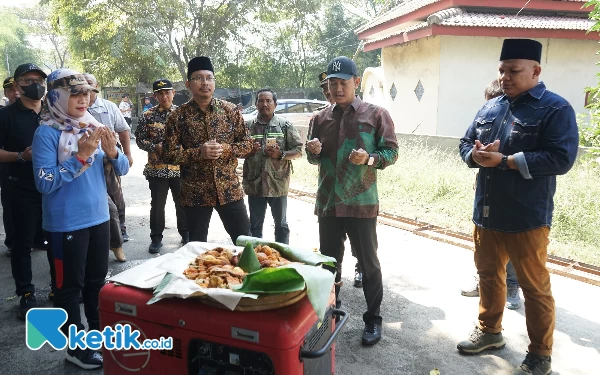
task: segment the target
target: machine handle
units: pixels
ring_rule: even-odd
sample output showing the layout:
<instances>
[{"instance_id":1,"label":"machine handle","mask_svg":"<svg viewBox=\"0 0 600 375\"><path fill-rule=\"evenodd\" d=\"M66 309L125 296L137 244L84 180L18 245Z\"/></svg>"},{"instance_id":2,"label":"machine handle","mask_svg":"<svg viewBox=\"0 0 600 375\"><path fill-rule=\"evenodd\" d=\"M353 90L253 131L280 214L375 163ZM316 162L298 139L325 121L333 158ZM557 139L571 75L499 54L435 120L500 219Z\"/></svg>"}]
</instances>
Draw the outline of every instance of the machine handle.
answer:
<instances>
[{"instance_id":1,"label":"machine handle","mask_svg":"<svg viewBox=\"0 0 600 375\"><path fill-rule=\"evenodd\" d=\"M300 355L301 358L316 358L320 357L324 355L328 352L340 331L346 323L349 318L348 314L346 311L338 309L332 309L332 318L338 316L342 317L340 321L336 325L334 332L328 340L321 349L314 351L309 351L301 350Z\"/></svg>"}]
</instances>

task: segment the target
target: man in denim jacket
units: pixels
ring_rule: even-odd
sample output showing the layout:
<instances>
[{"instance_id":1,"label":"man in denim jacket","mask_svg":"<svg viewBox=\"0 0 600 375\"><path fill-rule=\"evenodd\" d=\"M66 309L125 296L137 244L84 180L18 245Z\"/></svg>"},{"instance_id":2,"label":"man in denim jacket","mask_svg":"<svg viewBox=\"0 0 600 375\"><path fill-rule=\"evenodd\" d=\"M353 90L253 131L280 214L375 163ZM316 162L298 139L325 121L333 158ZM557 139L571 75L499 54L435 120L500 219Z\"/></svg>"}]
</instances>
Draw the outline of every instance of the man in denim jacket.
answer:
<instances>
[{"instance_id":1,"label":"man in denim jacket","mask_svg":"<svg viewBox=\"0 0 600 375\"><path fill-rule=\"evenodd\" d=\"M480 297L479 322L469 339L459 343L457 347L461 352L474 353L505 346L501 324L506 290L506 264L511 258L525 298L527 328L531 342L525 359L513 374L551 374L551 356L555 323L555 306L551 291L549 272L545 266L553 208L553 198L556 188L556 176L567 173L573 165L577 155L578 133L574 110L566 100L549 90L540 82L542 45L536 41L524 39L509 39L504 41L499 66L499 78L504 94L487 102L479 112L460 143L460 155L470 168L479 168L473 215L474 227L475 262L480 278Z\"/></svg>"}]
</instances>

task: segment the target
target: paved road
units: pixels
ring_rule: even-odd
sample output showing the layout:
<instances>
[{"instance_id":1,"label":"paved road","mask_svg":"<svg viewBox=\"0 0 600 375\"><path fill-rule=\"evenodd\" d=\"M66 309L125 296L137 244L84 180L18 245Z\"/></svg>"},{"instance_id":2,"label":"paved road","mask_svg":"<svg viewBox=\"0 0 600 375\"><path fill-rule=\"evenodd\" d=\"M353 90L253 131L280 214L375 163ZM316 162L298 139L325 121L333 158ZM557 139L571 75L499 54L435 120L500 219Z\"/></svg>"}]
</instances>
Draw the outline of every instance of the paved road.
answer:
<instances>
[{"instance_id":1,"label":"paved road","mask_svg":"<svg viewBox=\"0 0 600 375\"><path fill-rule=\"evenodd\" d=\"M338 339L336 365L338 374L349 375L379 374L422 375L437 367L443 375L508 374L524 358L528 343L523 309L505 312L504 320L504 334L508 344L504 349L476 356L461 356L455 350L456 342L465 338L476 320L478 299L459 296L460 287L470 282L474 272L472 251L426 239L392 227L379 226L378 230L385 288L382 312L384 319L384 334L380 344L370 348L363 348L359 342L363 324L361 318L365 305L362 291L351 286L354 262L349 253L343 264L346 284L343 288L344 306L350 313L350 320ZM552 280L557 309L557 321L553 362L554 374L571 375L600 373L600 288L553 275ZM0 255L0 374L101 374L101 371L82 371L64 361L64 352L57 353L46 346L35 353L25 347L25 324L16 318L18 299L13 297L14 287L8 258ZM135 164L130 174L123 179L128 208L127 217L131 241L124 245L129 262L123 264L117 263L111 253L109 265L112 275L152 257L147 251L149 240L148 219L150 196L146 181L142 175L144 153L135 148ZM288 208L292 243L312 248L318 246L318 230L311 204L291 199ZM38 301L50 307L47 298L49 277L44 253L36 250L33 254L35 284L38 289ZM173 206L169 202L167 221L170 228L166 231L163 252L176 250L179 240ZM209 235L209 242L228 242L228 237L220 224L218 215L214 215ZM272 220L267 219L264 232L267 237L273 238Z\"/></svg>"}]
</instances>

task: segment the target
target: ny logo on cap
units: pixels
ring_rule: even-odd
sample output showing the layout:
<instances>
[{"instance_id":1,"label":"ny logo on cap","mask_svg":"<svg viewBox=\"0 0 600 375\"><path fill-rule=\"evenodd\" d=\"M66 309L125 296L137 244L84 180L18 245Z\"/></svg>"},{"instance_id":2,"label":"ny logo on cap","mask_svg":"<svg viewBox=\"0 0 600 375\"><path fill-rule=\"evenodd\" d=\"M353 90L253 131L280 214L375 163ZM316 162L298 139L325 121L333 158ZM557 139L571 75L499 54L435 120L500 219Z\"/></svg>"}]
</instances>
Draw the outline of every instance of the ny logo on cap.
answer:
<instances>
[{"instance_id":1,"label":"ny logo on cap","mask_svg":"<svg viewBox=\"0 0 600 375\"><path fill-rule=\"evenodd\" d=\"M156 85L160 87L161 87L165 85L166 85L166 83L162 81L161 81Z\"/></svg>"},{"instance_id":2,"label":"ny logo on cap","mask_svg":"<svg viewBox=\"0 0 600 375\"><path fill-rule=\"evenodd\" d=\"M332 70L335 71L340 71L341 69L341 62L339 61L334 61L333 63Z\"/></svg>"}]
</instances>

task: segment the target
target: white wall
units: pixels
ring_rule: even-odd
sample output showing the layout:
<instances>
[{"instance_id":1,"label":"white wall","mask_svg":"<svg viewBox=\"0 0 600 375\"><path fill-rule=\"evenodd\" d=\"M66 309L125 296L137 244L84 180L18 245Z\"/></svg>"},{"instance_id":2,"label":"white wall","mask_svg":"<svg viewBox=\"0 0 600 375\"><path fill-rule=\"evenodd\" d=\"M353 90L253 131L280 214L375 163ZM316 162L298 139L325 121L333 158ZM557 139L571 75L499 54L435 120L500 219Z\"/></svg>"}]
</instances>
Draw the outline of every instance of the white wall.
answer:
<instances>
[{"instance_id":1,"label":"white wall","mask_svg":"<svg viewBox=\"0 0 600 375\"><path fill-rule=\"evenodd\" d=\"M435 135L436 129L440 67L440 37L430 37L400 45L382 48L382 65L384 73L383 95L385 96L385 103L384 107L388 109L394 121L396 132ZM419 79L424 87L425 92L420 102L414 92ZM390 95L390 87L394 84L398 93L393 101Z\"/></svg>"},{"instance_id":2,"label":"white wall","mask_svg":"<svg viewBox=\"0 0 600 375\"><path fill-rule=\"evenodd\" d=\"M484 89L497 75L498 60L504 38L441 36L439 105L436 134L446 136L462 136L485 101L483 94ZM595 55L600 48L597 42L591 41L553 39L536 39L543 44L541 80L545 83L549 90L553 91L567 99L578 113L585 113L584 104L585 96L584 87L596 85L595 73L599 70L595 64L600 58Z\"/></svg>"},{"instance_id":3,"label":"white wall","mask_svg":"<svg viewBox=\"0 0 600 375\"><path fill-rule=\"evenodd\" d=\"M383 87L383 83L374 71L374 69L381 69L379 68L367 68L364 73L362 78L361 87L361 95L362 99L366 102L372 103L383 107L389 110L386 103L385 98ZM370 93L372 89L373 94Z\"/></svg>"}]
</instances>

